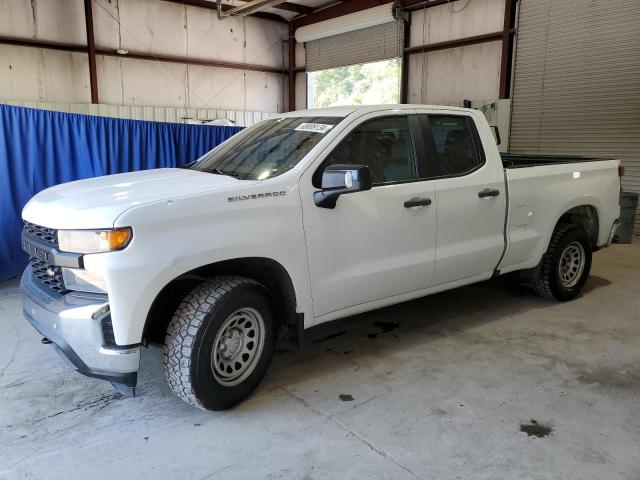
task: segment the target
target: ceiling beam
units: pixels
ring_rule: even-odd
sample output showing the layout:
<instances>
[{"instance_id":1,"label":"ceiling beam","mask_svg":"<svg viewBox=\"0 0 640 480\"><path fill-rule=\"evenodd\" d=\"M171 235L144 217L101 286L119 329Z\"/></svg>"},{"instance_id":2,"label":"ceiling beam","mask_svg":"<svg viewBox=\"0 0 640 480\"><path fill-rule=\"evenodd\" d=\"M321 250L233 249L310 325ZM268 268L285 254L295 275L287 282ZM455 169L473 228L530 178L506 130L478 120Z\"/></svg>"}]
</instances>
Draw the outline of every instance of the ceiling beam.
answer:
<instances>
[{"instance_id":1,"label":"ceiling beam","mask_svg":"<svg viewBox=\"0 0 640 480\"><path fill-rule=\"evenodd\" d=\"M420 0L414 1L405 2L405 10L409 11L413 11L437 6L446 4L454 2L455 0Z\"/></svg>"},{"instance_id":2,"label":"ceiling beam","mask_svg":"<svg viewBox=\"0 0 640 480\"><path fill-rule=\"evenodd\" d=\"M217 12L217 7L216 2L204 0L164 0L164 1L177 4L189 6L202 8L215 11ZM288 23L288 21L282 17L273 13L263 12L255 12L255 13L249 15L251 16L281 23ZM225 11L230 10L235 7L227 4L222 4L222 10Z\"/></svg>"},{"instance_id":3,"label":"ceiling beam","mask_svg":"<svg viewBox=\"0 0 640 480\"><path fill-rule=\"evenodd\" d=\"M392 2L392 0L348 0L341 3L317 11L312 14L299 18L293 20L292 22L295 29L308 25L335 18Z\"/></svg>"},{"instance_id":4,"label":"ceiling beam","mask_svg":"<svg viewBox=\"0 0 640 480\"><path fill-rule=\"evenodd\" d=\"M455 48L489 42L503 39L503 32L501 31L490 33L452 40L428 44L409 47L404 48L404 52L409 54L418 53L424 53L453 48Z\"/></svg>"},{"instance_id":5,"label":"ceiling beam","mask_svg":"<svg viewBox=\"0 0 640 480\"><path fill-rule=\"evenodd\" d=\"M304 26L335 18L393 2L394 0L345 0L343 2L323 9L317 10L311 14L292 20L293 25L296 29ZM413 11L425 8L433 7L449 3L456 0L432 0L428 1L422 0L404 0L402 3L406 11Z\"/></svg>"},{"instance_id":6,"label":"ceiling beam","mask_svg":"<svg viewBox=\"0 0 640 480\"><path fill-rule=\"evenodd\" d=\"M0 44L7 45L31 47L62 51L87 53L87 45L73 44L58 42L42 41L30 38L0 37Z\"/></svg>"},{"instance_id":7,"label":"ceiling beam","mask_svg":"<svg viewBox=\"0 0 640 480\"><path fill-rule=\"evenodd\" d=\"M283 2L273 6L275 8L282 10L296 13L301 14L308 15L314 12L316 10L313 8L305 5L288 2Z\"/></svg>"},{"instance_id":8,"label":"ceiling beam","mask_svg":"<svg viewBox=\"0 0 640 480\"><path fill-rule=\"evenodd\" d=\"M286 70L281 67L273 67L264 65L250 64L184 57L130 51L126 54L119 54L112 49L108 49L95 47L95 55L110 56L125 59L132 59L174 63L190 65L198 65L243 70L258 71L268 73L287 74ZM87 53L87 45L52 42L45 41L29 38L0 37L0 44L29 47L48 49L62 51Z\"/></svg>"},{"instance_id":9,"label":"ceiling beam","mask_svg":"<svg viewBox=\"0 0 640 480\"><path fill-rule=\"evenodd\" d=\"M197 65L244 70L256 71L268 73L275 73L282 74L286 73L285 69L281 67L273 67L269 66L235 62L228 62L224 61L165 55L159 55L150 53L138 52L129 52L124 55L119 54L111 49L95 49L98 55L110 56L127 59L133 59L183 64L190 65Z\"/></svg>"}]
</instances>

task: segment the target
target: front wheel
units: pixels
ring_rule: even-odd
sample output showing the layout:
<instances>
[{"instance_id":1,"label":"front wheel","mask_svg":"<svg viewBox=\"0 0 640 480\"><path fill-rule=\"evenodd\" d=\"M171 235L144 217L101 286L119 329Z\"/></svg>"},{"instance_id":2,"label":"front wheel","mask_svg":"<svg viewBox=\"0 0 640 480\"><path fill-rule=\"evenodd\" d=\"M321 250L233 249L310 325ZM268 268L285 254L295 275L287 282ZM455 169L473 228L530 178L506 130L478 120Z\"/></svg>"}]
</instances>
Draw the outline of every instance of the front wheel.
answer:
<instances>
[{"instance_id":1,"label":"front wheel","mask_svg":"<svg viewBox=\"0 0 640 480\"><path fill-rule=\"evenodd\" d=\"M531 273L532 286L540 296L561 301L568 301L578 296L582 290L589 276L592 259L592 250L590 240L586 232L581 228L574 225L565 224L557 227L552 236L549 246L540 263Z\"/></svg>"},{"instance_id":2,"label":"front wheel","mask_svg":"<svg viewBox=\"0 0 640 480\"><path fill-rule=\"evenodd\" d=\"M265 374L272 357L275 341L275 333L271 301L265 288L253 280L235 276L222 276L196 286L182 301L169 324L165 339L164 354L165 376L170 387L177 396L194 406L207 410L222 410L230 407L246 398L257 386Z\"/></svg>"}]
</instances>

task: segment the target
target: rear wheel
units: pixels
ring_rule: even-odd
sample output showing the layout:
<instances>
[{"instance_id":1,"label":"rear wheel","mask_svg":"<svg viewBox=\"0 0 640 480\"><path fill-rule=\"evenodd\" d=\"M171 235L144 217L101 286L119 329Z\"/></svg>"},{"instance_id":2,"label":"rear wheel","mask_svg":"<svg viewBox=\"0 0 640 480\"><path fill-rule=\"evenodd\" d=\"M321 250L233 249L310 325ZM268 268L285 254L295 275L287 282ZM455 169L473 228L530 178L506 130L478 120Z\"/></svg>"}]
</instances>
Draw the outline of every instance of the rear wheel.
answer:
<instances>
[{"instance_id":1,"label":"rear wheel","mask_svg":"<svg viewBox=\"0 0 640 480\"><path fill-rule=\"evenodd\" d=\"M580 294L589 276L592 259L592 250L589 236L582 228L569 224L565 224L557 227L552 236L549 246L540 263L531 273L531 282L534 289L540 296L561 301L571 300Z\"/></svg>"},{"instance_id":2,"label":"rear wheel","mask_svg":"<svg viewBox=\"0 0 640 480\"><path fill-rule=\"evenodd\" d=\"M169 325L165 340L164 355L165 376L172 391L185 401L197 407L208 410L224 410L243 400L255 389L266 372L274 350L275 338L271 301L267 292L261 285L251 279L225 275L199 285L185 297L176 311Z\"/></svg>"}]
</instances>

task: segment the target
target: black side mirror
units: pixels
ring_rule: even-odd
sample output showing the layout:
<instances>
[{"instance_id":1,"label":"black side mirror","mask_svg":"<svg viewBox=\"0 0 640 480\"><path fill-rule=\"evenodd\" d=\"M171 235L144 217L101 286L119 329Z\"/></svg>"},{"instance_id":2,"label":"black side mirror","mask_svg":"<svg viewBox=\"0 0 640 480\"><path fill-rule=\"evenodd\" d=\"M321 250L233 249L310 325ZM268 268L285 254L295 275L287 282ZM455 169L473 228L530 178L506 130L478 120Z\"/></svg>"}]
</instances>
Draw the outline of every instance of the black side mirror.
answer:
<instances>
[{"instance_id":1,"label":"black side mirror","mask_svg":"<svg viewBox=\"0 0 640 480\"><path fill-rule=\"evenodd\" d=\"M314 200L317 207L335 209L337 200L340 195L368 190L372 188L370 172L368 166L345 164L335 164L327 167L322 174L321 186L322 190L314 192Z\"/></svg>"},{"instance_id":2,"label":"black side mirror","mask_svg":"<svg viewBox=\"0 0 640 480\"><path fill-rule=\"evenodd\" d=\"M499 130L497 126L492 126L490 127L494 135L495 140L497 145L500 145L501 143L501 139Z\"/></svg>"}]
</instances>

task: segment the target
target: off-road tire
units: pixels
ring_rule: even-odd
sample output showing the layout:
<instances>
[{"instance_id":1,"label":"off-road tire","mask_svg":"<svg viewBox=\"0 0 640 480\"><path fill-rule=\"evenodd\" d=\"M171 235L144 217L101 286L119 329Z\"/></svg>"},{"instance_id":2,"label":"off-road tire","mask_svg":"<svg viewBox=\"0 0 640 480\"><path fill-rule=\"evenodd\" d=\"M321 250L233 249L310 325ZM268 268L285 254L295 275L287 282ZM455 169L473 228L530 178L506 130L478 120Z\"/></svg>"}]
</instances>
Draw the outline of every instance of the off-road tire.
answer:
<instances>
[{"instance_id":1,"label":"off-road tire","mask_svg":"<svg viewBox=\"0 0 640 480\"><path fill-rule=\"evenodd\" d=\"M592 246L588 234L580 227L570 224L560 224L552 235L548 248L537 267L529 272L529 283L536 293L543 298L561 301L567 301L573 299L579 295L588 279L592 261ZM580 277L575 285L569 288L565 287L560 280L558 272L562 254L567 246L573 242L578 242L582 245L584 252L584 266Z\"/></svg>"},{"instance_id":2,"label":"off-road tire","mask_svg":"<svg viewBox=\"0 0 640 480\"><path fill-rule=\"evenodd\" d=\"M274 351L275 337L272 302L266 289L256 281L238 276L220 276L200 284L186 295L176 310L169 324L165 338L163 358L165 378L172 391L184 401L196 407L207 410L224 410L238 403L251 394L261 381L269 365ZM257 358L255 366L247 378L237 385L225 386L216 379L211 362L214 341L220 328L233 312L243 308L251 308L260 313L264 324L264 341L261 352Z\"/></svg>"}]
</instances>

